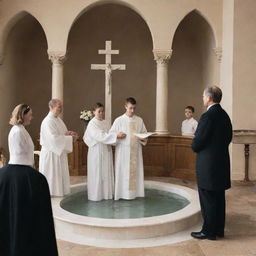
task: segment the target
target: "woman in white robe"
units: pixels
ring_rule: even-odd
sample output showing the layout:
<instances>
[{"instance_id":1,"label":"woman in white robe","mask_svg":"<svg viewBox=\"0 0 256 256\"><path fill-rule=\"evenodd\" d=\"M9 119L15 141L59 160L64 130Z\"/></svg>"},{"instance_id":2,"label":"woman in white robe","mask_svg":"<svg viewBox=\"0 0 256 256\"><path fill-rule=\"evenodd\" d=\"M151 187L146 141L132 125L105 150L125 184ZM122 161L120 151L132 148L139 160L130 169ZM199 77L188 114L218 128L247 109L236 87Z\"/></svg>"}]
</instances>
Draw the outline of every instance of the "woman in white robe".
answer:
<instances>
[{"instance_id":1,"label":"woman in white robe","mask_svg":"<svg viewBox=\"0 0 256 256\"><path fill-rule=\"evenodd\" d=\"M8 137L8 141L10 154L10 159L9 164L0 169L0 255L10 255L43 256L47 255L56 256L58 255L50 197L49 189L46 178L32 167L34 162L33 153L34 155L34 145L30 136L25 127L30 124L32 117L32 110L27 104L20 104L14 109L10 123L12 127Z\"/></svg>"},{"instance_id":2,"label":"woman in white robe","mask_svg":"<svg viewBox=\"0 0 256 256\"><path fill-rule=\"evenodd\" d=\"M9 164L16 165L24 165L28 166L33 167L34 163L34 145L32 140L29 134L25 128L23 124L15 124L11 129L8 136L8 142L10 155Z\"/></svg>"},{"instance_id":3,"label":"woman in white robe","mask_svg":"<svg viewBox=\"0 0 256 256\"><path fill-rule=\"evenodd\" d=\"M126 137L122 132L118 133L108 133L109 127L108 123L103 119L104 115L104 108L101 103L97 103L95 108L93 112L95 116L89 123L84 135L83 139L87 146L89 147L87 159L87 183L88 199L92 201L99 201L105 199L113 199L114 187L113 160L112 153L112 149L111 145L115 144L117 140Z\"/></svg>"}]
</instances>

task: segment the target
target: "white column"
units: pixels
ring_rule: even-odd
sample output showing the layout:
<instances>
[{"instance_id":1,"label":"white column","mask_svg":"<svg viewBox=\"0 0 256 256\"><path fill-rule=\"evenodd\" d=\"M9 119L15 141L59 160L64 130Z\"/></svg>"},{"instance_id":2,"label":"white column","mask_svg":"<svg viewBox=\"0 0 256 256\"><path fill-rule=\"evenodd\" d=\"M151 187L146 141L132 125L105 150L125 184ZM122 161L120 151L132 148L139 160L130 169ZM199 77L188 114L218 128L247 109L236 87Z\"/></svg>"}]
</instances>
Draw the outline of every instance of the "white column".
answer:
<instances>
[{"instance_id":1,"label":"white column","mask_svg":"<svg viewBox=\"0 0 256 256\"><path fill-rule=\"evenodd\" d=\"M52 98L56 98L61 100L63 103L63 64L66 58L65 53L61 52L48 52L49 58L52 62Z\"/></svg>"},{"instance_id":2,"label":"white column","mask_svg":"<svg viewBox=\"0 0 256 256\"><path fill-rule=\"evenodd\" d=\"M154 56L155 61L156 59L157 65L157 74L156 95L156 132L159 134L168 134L168 80L168 63L172 53L172 50L153 50Z\"/></svg>"}]
</instances>

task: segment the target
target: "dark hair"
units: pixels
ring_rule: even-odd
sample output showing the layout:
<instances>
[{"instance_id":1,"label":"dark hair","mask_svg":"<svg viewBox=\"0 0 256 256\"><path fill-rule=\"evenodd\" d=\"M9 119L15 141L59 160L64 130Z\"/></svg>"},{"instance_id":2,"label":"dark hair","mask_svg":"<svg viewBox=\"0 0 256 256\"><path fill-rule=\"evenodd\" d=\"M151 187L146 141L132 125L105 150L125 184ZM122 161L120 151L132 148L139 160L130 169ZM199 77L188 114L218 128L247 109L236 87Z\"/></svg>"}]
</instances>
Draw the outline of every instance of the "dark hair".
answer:
<instances>
[{"instance_id":1,"label":"dark hair","mask_svg":"<svg viewBox=\"0 0 256 256\"><path fill-rule=\"evenodd\" d=\"M222 92L220 88L216 86L213 86L209 87L204 90L204 94L207 96L211 96L210 97L214 103L220 103L220 102L222 98Z\"/></svg>"},{"instance_id":2,"label":"dark hair","mask_svg":"<svg viewBox=\"0 0 256 256\"><path fill-rule=\"evenodd\" d=\"M93 110L94 111L97 109L102 107L103 109L104 107L105 106L101 103L98 102L94 105Z\"/></svg>"},{"instance_id":3,"label":"dark hair","mask_svg":"<svg viewBox=\"0 0 256 256\"><path fill-rule=\"evenodd\" d=\"M126 104L129 103L133 105L136 105L136 101L135 98L131 97L127 98L125 102Z\"/></svg>"},{"instance_id":4,"label":"dark hair","mask_svg":"<svg viewBox=\"0 0 256 256\"><path fill-rule=\"evenodd\" d=\"M184 109L188 109L192 111L193 114L195 112L195 108L192 106L188 106Z\"/></svg>"},{"instance_id":5,"label":"dark hair","mask_svg":"<svg viewBox=\"0 0 256 256\"><path fill-rule=\"evenodd\" d=\"M16 125L23 124L24 122L24 115L26 115L31 109L29 105L25 104L20 104L16 106L13 111L12 114L11 118L9 123L12 125Z\"/></svg>"}]
</instances>

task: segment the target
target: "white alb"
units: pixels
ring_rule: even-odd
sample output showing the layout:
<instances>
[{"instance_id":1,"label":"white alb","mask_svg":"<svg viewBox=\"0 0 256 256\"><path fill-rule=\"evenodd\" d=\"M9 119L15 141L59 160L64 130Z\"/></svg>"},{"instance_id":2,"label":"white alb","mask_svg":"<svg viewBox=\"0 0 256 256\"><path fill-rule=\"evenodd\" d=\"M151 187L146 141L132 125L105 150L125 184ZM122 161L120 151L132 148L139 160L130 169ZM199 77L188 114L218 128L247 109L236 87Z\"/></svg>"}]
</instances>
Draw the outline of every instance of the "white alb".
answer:
<instances>
[{"instance_id":1,"label":"white alb","mask_svg":"<svg viewBox=\"0 0 256 256\"><path fill-rule=\"evenodd\" d=\"M23 125L14 125L9 132L8 141L10 156L9 164L25 165L33 167L34 163L34 145L30 135L29 134Z\"/></svg>"},{"instance_id":2,"label":"white alb","mask_svg":"<svg viewBox=\"0 0 256 256\"><path fill-rule=\"evenodd\" d=\"M73 151L73 141L72 136L64 135L68 130L61 118L55 117L53 113L50 111L41 124L40 137L41 150L39 164L39 171L44 174L48 182L51 196L63 196L70 193L70 180L68 162L67 154Z\"/></svg>"}]
</instances>

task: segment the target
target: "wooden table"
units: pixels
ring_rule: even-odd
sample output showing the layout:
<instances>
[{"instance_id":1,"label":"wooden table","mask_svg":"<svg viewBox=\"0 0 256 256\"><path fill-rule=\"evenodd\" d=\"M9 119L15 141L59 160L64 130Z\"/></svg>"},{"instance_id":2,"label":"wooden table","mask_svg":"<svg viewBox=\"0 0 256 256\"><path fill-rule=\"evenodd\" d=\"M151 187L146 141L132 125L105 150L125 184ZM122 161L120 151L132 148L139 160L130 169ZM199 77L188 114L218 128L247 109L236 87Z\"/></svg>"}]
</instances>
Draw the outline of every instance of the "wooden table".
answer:
<instances>
[{"instance_id":1,"label":"wooden table","mask_svg":"<svg viewBox=\"0 0 256 256\"><path fill-rule=\"evenodd\" d=\"M192 138L178 135L154 135L149 138L147 145L143 148L144 170L145 176L172 177L179 178L187 180L195 180L195 153L192 151L191 146ZM87 171L87 155L88 149L82 140L78 140L78 141L74 143L74 148L73 153L69 154L69 160L70 176L77 176L86 175Z\"/></svg>"}]
</instances>

